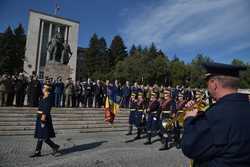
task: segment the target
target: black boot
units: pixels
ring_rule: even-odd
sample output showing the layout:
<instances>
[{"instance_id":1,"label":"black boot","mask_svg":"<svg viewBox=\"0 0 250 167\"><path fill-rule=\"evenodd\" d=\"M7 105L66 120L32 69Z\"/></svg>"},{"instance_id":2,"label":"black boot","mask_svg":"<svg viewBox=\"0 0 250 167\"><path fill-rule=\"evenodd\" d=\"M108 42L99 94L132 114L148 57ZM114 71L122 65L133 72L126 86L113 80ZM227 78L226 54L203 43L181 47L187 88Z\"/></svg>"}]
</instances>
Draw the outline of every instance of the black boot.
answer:
<instances>
[{"instance_id":1,"label":"black boot","mask_svg":"<svg viewBox=\"0 0 250 167\"><path fill-rule=\"evenodd\" d=\"M41 150L43 142L43 140L42 139L38 139L36 147L36 150L34 154L30 155L30 158L39 157L41 156Z\"/></svg>"},{"instance_id":2,"label":"black boot","mask_svg":"<svg viewBox=\"0 0 250 167\"><path fill-rule=\"evenodd\" d=\"M134 139L134 140L141 139L141 129L138 128L137 131L137 135Z\"/></svg>"},{"instance_id":3,"label":"black boot","mask_svg":"<svg viewBox=\"0 0 250 167\"><path fill-rule=\"evenodd\" d=\"M152 144L151 139L151 133L148 133L148 140L145 144L144 142L144 145L148 145Z\"/></svg>"},{"instance_id":4,"label":"black boot","mask_svg":"<svg viewBox=\"0 0 250 167\"><path fill-rule=\"evenodd\" d=\"M161 151L170 149L169 148L169 144L167 143L169 143L167 138L163 138L163 143L161 148L158 149Z\"/></svg>"},{"instance_id":5,"label":"black boot","mask_svg":"<svg viewBox=\"0 0 250 167\"><path fill-rule=\"evenodd\" d=\"M127 134L125 135L132 135L133 126L131 125L129 125L129 130Z\"/></svg>"},{"instance_id":6,"label":"black boot","mask_svg":"<svg viewBox=\"0 0 250 167\"><path fill-rule=\"evenodd\" d=\"M60 147L59 145L55 144L52 140L48 139L44 141L52 148L52 151L53 149L52 155L55 155L58 151Z\"/></svg>"},{"instance_id":7,"label":"black boot","mask_svg":"<svg viewBox=\"0 0 250 167\"><path fill-rule=\"evenodd\" d=\"M29 156L30 158L39 157L41 156L41 152L40 151L36 151L35 153Z\"/></svg>"}]
</instances>

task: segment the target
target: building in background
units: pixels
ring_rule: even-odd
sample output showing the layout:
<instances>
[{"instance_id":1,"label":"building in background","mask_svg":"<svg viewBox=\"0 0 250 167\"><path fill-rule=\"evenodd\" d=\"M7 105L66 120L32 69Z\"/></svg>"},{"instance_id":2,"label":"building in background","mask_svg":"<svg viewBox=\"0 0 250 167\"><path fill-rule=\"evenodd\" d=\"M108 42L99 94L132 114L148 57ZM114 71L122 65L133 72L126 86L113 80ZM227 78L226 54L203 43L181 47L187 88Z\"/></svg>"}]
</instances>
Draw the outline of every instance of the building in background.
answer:
<instances>
[{"instance_id":1,"label":"building in background","mask_svg":"<svg viewBox=\"0 0 250 167\"><path fill-rule=\"evenodd\" d=\"M26 47L24 66L24 69L30 76L34 70L41 80L44 76L44 69L49 58L49 54L47 51L49 42L56 33L58 31L63 35L64 39L70 46L72 54L68 64L72 70L70 76L74 81L76 77L77 51L78 41L79 26L79 22L73 20L60 17L32 10L29 10L29 20L27 36Z\"/></svg>"}]
</instances>

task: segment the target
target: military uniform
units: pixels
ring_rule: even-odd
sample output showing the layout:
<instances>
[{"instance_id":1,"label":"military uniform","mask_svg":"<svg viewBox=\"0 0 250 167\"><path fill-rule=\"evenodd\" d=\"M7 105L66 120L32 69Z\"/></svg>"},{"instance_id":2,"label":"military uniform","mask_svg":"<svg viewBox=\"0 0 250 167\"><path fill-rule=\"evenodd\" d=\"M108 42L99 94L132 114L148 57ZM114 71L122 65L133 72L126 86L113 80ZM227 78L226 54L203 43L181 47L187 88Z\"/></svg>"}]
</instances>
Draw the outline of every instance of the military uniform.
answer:
<instances>
[{"instance_id":1,"label":"military uniform","mask_svg":"<svg viewBox=\"0 0 250 167\"><path fill-rule=\"evenodd\" d=\"M41 152L43 141L49 145L53 150L54 154L59 149L59 145L55 144L50 138L54 138L55 136L52 120L50 112L52 106L52 102L50 94L49 96L40 100L38 108L38 112L36 122L35 132L34 137L38 139L37 143L36 150L35 154L29 157L36 157L41 155ZM46 120L44 123L41 119L42 114L45 114L46 116Z\"/></svg>"},{"instance_id":2,"label":"military uniform","mask_svg":"<svg viewBox=\"0 0 250 167\"><path fill-rule=\"evenodd\" d=\"M129 117L129 130L127 134L128 135L132 135L133 126L135 121L135 114L137 107L137 102L135 98L135 94L133 93L132 92L129 104L129 112L130 110Z\"/></svg>"},{"instance_id":3,"label":"military uniform","mask_svg":"<svg viewBox=\"0 0 250 167\"><path fill-rule=\"evenodd\" d=\"M184 124L184 132L182 140L182 152L188 157L194 160L194 166L203 167L201 166L236 167L250 167L250 130L249 126L250 114L250 104L247 95L238 93L230 93L220 97L214 105L213 105L204 113L195 117L190 116L185 119ZM216 64L209 64L205 66L210 77L220 75L238 77L239 70L244 69L242 68L229 65Z\"/></svg>"},{"instance_id":4,"label":"military uniform","mask_svg":"<svg viewBox=\"0 0 250 167\"><path fill-rule=\"evenodd\" d=\"M168 120L166 119L171 119L172 111L171 112L171 107L173 103L173 101L171 97L169 95L169 97L162 100L160 104L161 116L161 127L160 132L162 135L162 142L163 146L159 149L162 150L164 150L169 148L169 143L171 139L171 136L173 132L173 129L166 129L166 127L163 127L163 123L166 121ZM164 96L167 96L167 92L164 92Z\"/></svg>"},{"instance_id":5,"label":"military uniform","mask_svg":"<svg viewBox=\"0 0 250 167\"><path fill-rule=\"evenodd\" d=\"M155 97L155 100L151 100L149 103L148 110L148 115L147 122L146 127L147 125L147 131L148 141L145 143L143 144L151 144L151 141L152 133L156 133L159 129L160 124L159 120L161 119L159 119L160 113L160 104L158 100L156 98L156 94L154 93L152 93L151 98L154 97Z\"/></svg>"},{"instance_id":6,"label":"military uniform","mask_svg":"<svg viewBox=\"0 0 250 167\"><path fill-rule=\"evenodd\" d=\"M145 112L144 114L145 104L142 96L144 95L140 92L138 94L138 99L136 105L137 105L136 107L135 116L134 123L137 128L137 135L135 139L139 139L141 138L141 134L144 124ZM140 95L140 100L139 98Z\"/></svg>"}]
</instances>

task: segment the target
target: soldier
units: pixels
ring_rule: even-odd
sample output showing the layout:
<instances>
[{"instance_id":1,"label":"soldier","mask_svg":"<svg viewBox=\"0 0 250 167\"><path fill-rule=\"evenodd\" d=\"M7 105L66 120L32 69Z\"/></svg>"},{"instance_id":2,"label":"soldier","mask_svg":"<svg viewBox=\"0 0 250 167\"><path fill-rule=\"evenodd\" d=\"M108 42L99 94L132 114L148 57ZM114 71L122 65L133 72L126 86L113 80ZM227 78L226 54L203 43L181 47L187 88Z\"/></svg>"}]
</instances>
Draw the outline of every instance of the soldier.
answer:
<instances>
[{"instance_id":1,"label":"soldier","mask_svg":"<svg viewBox=\"0 0 250 167\"><path fill-rule=\"evenodd\" d=\"M125 135L132 135L132 133L134 122L136 107L137 104L136 95L137 94L133 93L132 92L129 104L129 108L130 112L129 117L129 129L127 134Z\"/></svg>"},{"instance_id":2,"label":"soldier","mask_svg":"<svg viewBox=\"0 0 250 167\"><path fill-rule=\"evenodd\" d=\"M161 128L162 140L162 147L158 150L165 150L170 148L169 143L172 138L171 138L173 133L173 129L168 129L165 127L164 126L165 121L167 121L167 119L171 119L171 114L172 114L171 110L173 102L173 100L171 96L170 95L170 90L164 90L164 99L161 101L160 105L161 115L161 120L162 124Z\"/></svg>"},{"instance_id":3,"label":"soldier","mask_svg":"<svg viewBox=\"0 0 250 167\"><path fill-rule=\"evenodd\" d=\"M250 104L246 94L237 93L237 90L239 82L239 70L244 70L247 68L237 66L215 63L208 63L203 65L207 71L206 78L209 94L215 99L216 103L206 110L206 112L199 114L197 109L194 109L189 112L186 112L184 124L184 132L181 145L183 153L189 158L194 160L194 166L214 166L227 167L231 166L244 167L250 166L250 128L246 128L249 126L250 114ZM186 107L190 107L195 103L191 101L187 103Z\"/></svg>"},{"instance_id":4,"label":"soldier","mask_svg":"<svg viewBox=\"0 0 250 167\"><path fill-rule=\"evenodd\" d=\"M159 129L159 110L160 104L158 100L157 99L156 93L153 92L151 95L151 97L147 111L148 112L147 127L147 134L148 140L145 144L144 142L145 145L152 144L151 140L152 134L152 133L156 133Z\"/></svg>"},{"instance_id":5,"label":"soldier","mask_svg":"<svg viewBox=\"0 0 250 167\"><path fill-rule=\"evenodd\" d=\"M138 95L137 105L135 113L134 123L137 128L137 137L136 135L135 140L140 139L141 137L141 135L143 128L144 119L145 115L144 111L145 107L145 102L143 98L143 93L141 92L139 92Z\"/></svg>"},{"instance_id":6,"label":"soldier","mask_svg":"<svg viewBox=\"0 0 250 167\"><path fill-rule=\"evenodd\" d=\"M44 95L42 99L40 101L37 113L37 117L36 124L35 133L34 137L38 139L36 149L34 154L30 156L32 158L41 156L41 151L43 142L47 143L53 150L53 155L57 153L60 146L56 144L51 140L49 139L55 137L55 134L52 122L52 120L50 112L52 105L52 101L50 98L50 86L46 85L44 85L43 89L43 93Z\"/></svg>"}]
</instances>

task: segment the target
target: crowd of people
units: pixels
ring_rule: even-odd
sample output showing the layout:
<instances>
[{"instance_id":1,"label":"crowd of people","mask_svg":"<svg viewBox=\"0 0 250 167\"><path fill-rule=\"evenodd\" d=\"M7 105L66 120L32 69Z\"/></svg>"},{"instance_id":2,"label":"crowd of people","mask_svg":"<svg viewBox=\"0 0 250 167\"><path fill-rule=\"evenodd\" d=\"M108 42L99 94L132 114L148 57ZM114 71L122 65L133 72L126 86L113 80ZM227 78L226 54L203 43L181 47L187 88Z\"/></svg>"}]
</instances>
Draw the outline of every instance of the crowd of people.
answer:
<instances>
[{"instance_id":1,"label":"crowd of people","mask_svg":"<svg viewBox=\"0 0 250 167\"><path fill-rule=\"evenodd\" d=\"M99 108L104 106L105 97L111 93L116 95L116 100L122 108L129 108L129 101L132 93L138 94L138 92L143 93L143 96L148 103L151 95L151 92L155 92L159 98L163 97L163 93L165 89L171 89L173 96L177 96L180 94L186 99L190 99L195 96L196 89L185 88L182 86L178 86L174 88L163 86L158 86L157 84L151 85L147 85L139 84L136 82L131 85L128 80L123 84L122 84L116 80L113 83L108 80L104 81L97 80L93 81L89 78L85 81L76 81L74 84L73 79L69 78L63 83L61 76L55 79L47 77L43 80L39 80L37 76L33 75L27 78L24 74L21 73L17 76L13 76L5 74L0 76L0 106L14 106L21 107L25 105L32 107L37 107L39 100L42 96L42 89L44 84L49 84L52 88L52 92L51 94L53 102L53 107L83 107L90 108L94 107Z\"/></svg>"}]
</instances>

